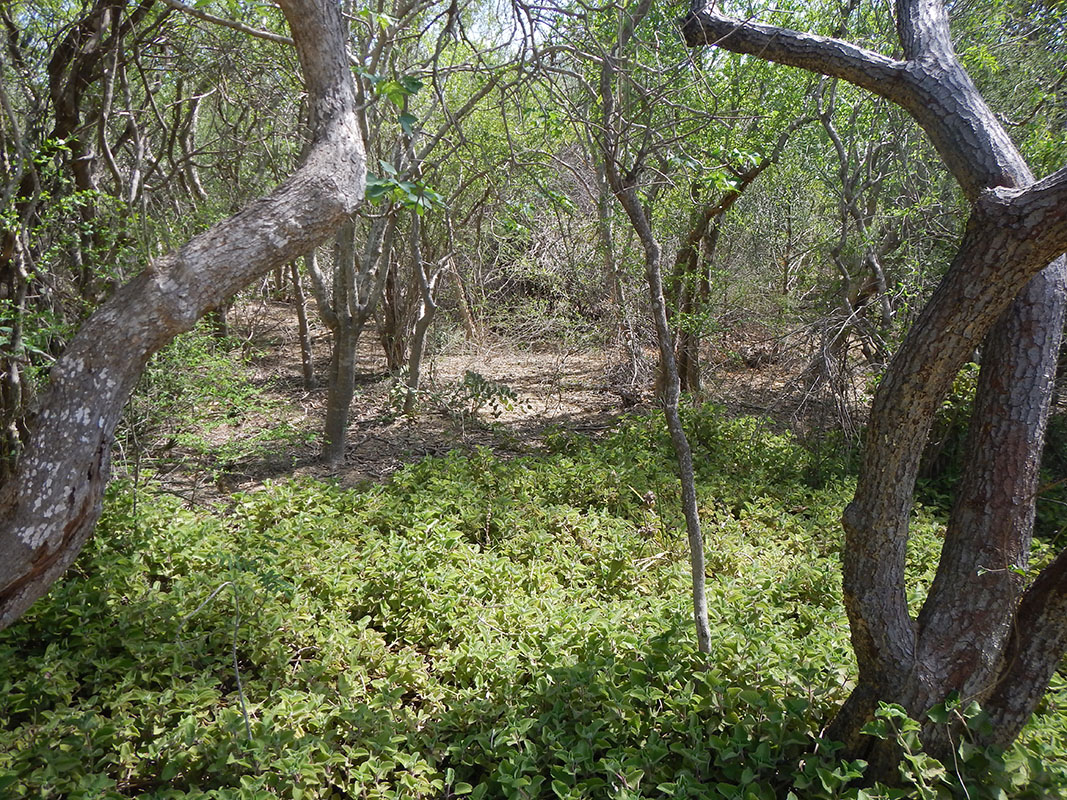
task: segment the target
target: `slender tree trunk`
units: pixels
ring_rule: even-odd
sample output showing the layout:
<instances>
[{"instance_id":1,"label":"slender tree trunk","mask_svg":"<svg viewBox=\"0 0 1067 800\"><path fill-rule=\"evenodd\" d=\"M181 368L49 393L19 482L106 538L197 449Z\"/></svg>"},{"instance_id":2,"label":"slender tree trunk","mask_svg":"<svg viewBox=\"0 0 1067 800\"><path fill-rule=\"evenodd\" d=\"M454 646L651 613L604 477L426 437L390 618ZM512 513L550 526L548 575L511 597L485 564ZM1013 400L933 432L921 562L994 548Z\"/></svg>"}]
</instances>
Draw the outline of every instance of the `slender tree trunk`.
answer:
<instances>
[{"instance_id":1,"label":"slender tree trunk","mask_svg":"<svg viewBox=\"0 0 1067 800\"><path fill-rule=\"evenodd\" d=\"M329 467L337 467L343 463L348 423L348 416L355 390L356 362L358 343L362 327L344 325L335 333L329 376L329 386L324 428L323 460Z\"/></svg>"},{"instance_id":2,"label":"slender tree trunk","mask_svg":"<svg viewBox=\"0 0 1067 800\"><path fill-rule=\"evenodd\" d=\"M664 378L662 403L679 470L683 506L690 551L693 613L699 651L703 653L710 653L710 631L707 612L704 546L696 494L692 453L679 413L680 387L677 366L663 291L661 249L654 235L646 213L633 183L621 175L615 159L619 143L612 138L618 122L614 86L618 73L618 55L626 51L635 28L649 11L651 0L642 0L632 13L623 18L616 44L604 58L600 76L600 95L603 118L601 146L608 184L621 204L642 244L645 256L645 272L660 354L662 374ZM630 169L630 175L637 175L640 169Z\"/></svg>"},{"instance_id":3,"label":"slender tree trunk","mask_svg":"<svg viewBox=\"0 0 1067 800\"><path fill-rule=\"evenodd\" d=\"M705 312L710 294L710 266L726 214L741 198L750 185L766 170L776 163L792 136L798 129L812 121L813 117L803 115L794 119L781 133L771 150L757 163L746 170L731 168L734 178L734 184L713 200L694 207L690 220L690 229L676 254L672 279L672 297L682 322L677 327L677 356L682 391L699 392L701 379L700 354L703 322L699 317ZM698 185L691 186L691 198L695 201L701 200Z\"/></svg>"},{"instance_id":4,"label":"slender tree trunk","mask_svg":"<svg viewBox=\"0 0 1067 800\"><path fill-rule=\"evenodd\" d=\"M293 261L289 265L298 322L298 334L301 356L303 383L305 390L315 389L315 381L313 361L313 353L306 306L306 299L297 262Z\"/></svg>"},{"instance_id":5,"label":"slender tree trunk","mask_svg":"<svg viewBox=\"0 0 1067 800\"><path fill-rule=\"evenodd\" d=\"M436 285L441 269L434 270L432 274L427 274L427 265L423 261L419 238L421 226L416 214L412 216L411 249L415 273L420 292L420 305L412 336L407 372L407 388L403 410L405 414L411 415L415 412L421 379L422 360L425 348L426 337L438 309L435 299Z\"/></svg>"},{"instance_id":6,"label":"slender tree trunk","mask_svg":"<svg viewBox=\"0 0 1067 800\"><path fill-rule=\"evenodd\" d=\"M598 228L603 256L603 266L607 293L611 300L617 335L624 345L630 369L630 381L636 383L638 376L638 352L633 323L628 305L624 276L617 255L613 229L612 192L602 160L596 170L598 193L597 204Z\"/></svg>"},{"instance_id":7,"label":"slender tree trunk","mask_svg":"<svg viewBox=\"0 0 1067 800\"><path fill-rule=\"evenodd\" d=\"M408 344L404 319L404 302L403 293L398 283L395 269L391 264L388 269L378 323L380 340L386 360L386 367L389 372L395 374L403 368Z\"/></svg>"},{"instance_id":8,"label":"slender tree trunk","mask_svg":"<svg viewBox=\"0 0 1067 800\"><path fill-rule=\"evenodd\" d=\"M624 186L616 172L613 178L619 187L616 192L642 242L645 253L645 272L660 354L662 383L661 400L678 466L682 493L682 505L686 523L690 552L693 613L699 651L705 653L710 653L710 630L707 611L704 545L695 487L695 476L690 445L682 424L679 410L680 384L670 328L667 318L660 263L661 251L633 188Z\"/></svg>"},{"instance_id":9,"label":"slender tree trunk","mask_svg":"<svg viewBox=\"0 0 1067 800\"><path fill-rule=\"evenodd\" d=\"M327 466L336 467L343 462L349 412L355 388L356 362L359 336L364 326L353 295L357 293L355 223L350 219L339 230L334 251L334 274L332 303L333 341L330 370L328 380L322 456Z\"/></svg>"},{"instance_id":10,"label":"slender tree trunk","mask_svg":"<svg viewBox=\"0 0 1067 800\"><path fill-rule=\"evenodd\" d=\"M448 273L452 280L456 292L457 302L467 341L472 342L478 342L480 338L479 330L471 311L470 306L467 300L465 287L457 266L451 259Z\"/></svg>"},{"instance_id":11,"label":"slender tree trunk","mask_svg":"<svg viewBox=\"0 0 1067 800\"><path fill-rule=\"evenodd\" d=\"M373 315L383 288L388 264L382 264L383 254L390 252L395 225L395 215L389 214L372 221L361 257L357 259L355 220L350 219L341 227L335 240L334 260L331 291L327 291L326 279L319 269L313 252L305 259L321 319L331 331L333 339L322 456L327 465L336 466L342 462L349 410L354 394L358 341L366 323Z\"/></svg>"}]
</instances>

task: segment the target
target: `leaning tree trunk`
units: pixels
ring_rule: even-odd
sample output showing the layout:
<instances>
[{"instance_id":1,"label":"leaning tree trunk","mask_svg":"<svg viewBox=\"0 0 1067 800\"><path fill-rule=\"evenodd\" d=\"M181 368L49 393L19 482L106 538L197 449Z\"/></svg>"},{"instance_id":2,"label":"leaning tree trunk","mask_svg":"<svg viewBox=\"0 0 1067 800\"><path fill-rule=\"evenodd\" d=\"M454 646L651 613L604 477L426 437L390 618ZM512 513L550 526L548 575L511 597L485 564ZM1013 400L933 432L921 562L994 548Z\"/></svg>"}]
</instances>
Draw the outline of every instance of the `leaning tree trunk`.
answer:
<instances>
[{"instance_id":1,"label":"leaning tree trunk","mask_svg":"<svg viewBox=\"0 0 1067 800\"><path fill-rule=\"evenodd\" d=\"M1067 616L1048 612L1062 609L1067 582L1062 556L1025 590L1002 571L1021 558L1029 545L1039 452L1062 323L1064 274L1061 255L1067 247L1067 168L1035 184L1027 166L954 55L945 12L939 0L897 0L897 22L905 60L896 60L842 41L728 18L709 8L692 13L684 25L689 44L708 43L847 80L901 105L920 123L973 204L970 220L950 269L889 366L872 405L864 461L854 500L845 511L844 596L859 668L857 687L828 730L856 755L869 754L877 777L894 777L896 753L859 733L880 701L899 703L918 719L955 689L983 701L993 718L1009 727L991 736L992 743L1009 743L1034 707L1067 643ZM934 415L956 373L986 337L966 474L961 481L935 582L917 622L909 615L904 578L909 515L917 469ZM947 756L947 737L926 726L922 738L935 754ZM978 566L994 570L979 577Z\"/></svg>"},{"instance_id":2,"label":"leaning tree trunk","mask_svg":"<svg viewBox=\"0 0 1067 800\"><path fill-rule=\"evenodd\" d=\"M109 476L111 444L125 403L151 355L182 332L190 330L199 318L264 273L305 253L328 237L361 202L365 178L365 158L355 113L355 92L346 55L344 26L338 5L324 0L280 0L297 48L312 109L314 141L302 166L275 191L154 262L121 289L84 323L54 366L31 431L30 442L13 475L0 488L0 628L9 625L63 573L88 539L100 514L103 492Z\"/></svg>"}]
</instances>

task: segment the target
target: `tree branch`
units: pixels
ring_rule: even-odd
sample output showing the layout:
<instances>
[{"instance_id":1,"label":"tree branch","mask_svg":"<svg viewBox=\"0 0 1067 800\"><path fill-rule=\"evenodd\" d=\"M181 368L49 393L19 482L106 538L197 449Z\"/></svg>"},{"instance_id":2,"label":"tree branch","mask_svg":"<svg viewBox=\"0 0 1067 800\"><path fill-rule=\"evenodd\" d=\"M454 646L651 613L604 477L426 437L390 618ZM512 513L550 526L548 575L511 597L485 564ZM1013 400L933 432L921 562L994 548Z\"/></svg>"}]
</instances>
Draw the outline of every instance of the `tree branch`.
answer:
<instances>
[{"instance_id":1,"label":"tree branch","mask_svg":"<svg viewBox=\"0 0 1067 800\"><path fill-rule=\"evenodd\" d=\"M180 333L191 329L199 318L260 275L306 253L332 233L361 201L365 182L365 157L355 112L355 91L345 52L345 34L338 7L330 0L281 0L294 37L312 109L314 141L301 168L274 191L189 241L184 247L157 260L121 289L83 324L51 371L49 388L32 423L30 443L13 476L0 487L0 629L14 622L71 564L95 527L110 469L110 450L122 410L150 356Z\"/></svg>"},{"instance_id":2,"label":"tree branch","mask_svg":"<svg viewBox=\"0 0 1067 800\"><path fill-rule=\"evenodd\" d=\"M695 11L682 21L682 32L688 47L710 44L732 51L842 79L904 105L909 91L905 63L841 40L763 24L755 21L735 19L715 12L710 5L701 10Z\"/></svg>"},{"instance_id":3,"label":"tree branch","mask_svg":"<svg viewBox=\"0 0 1067 800\"><path fill-rule=\"evenodd\" d=\"M203 21L229 28L254 37L281 44L294 45L292 38L255 28L236 21L216 16L200 10L176 0L160 0L164 5Z\"/></svg>"}]
</instances>

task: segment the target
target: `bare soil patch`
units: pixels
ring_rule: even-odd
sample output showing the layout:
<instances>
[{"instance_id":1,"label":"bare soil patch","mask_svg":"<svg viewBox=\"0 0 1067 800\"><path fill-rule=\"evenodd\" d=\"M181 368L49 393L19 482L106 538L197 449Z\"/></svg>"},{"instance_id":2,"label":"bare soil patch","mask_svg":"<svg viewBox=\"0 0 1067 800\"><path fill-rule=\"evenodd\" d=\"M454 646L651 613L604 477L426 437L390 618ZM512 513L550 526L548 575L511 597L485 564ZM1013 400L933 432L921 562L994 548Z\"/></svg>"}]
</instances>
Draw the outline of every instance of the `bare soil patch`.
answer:
<instances>
[{"instance_id":1,"label":"bare soil patch","mask_svg":"<svg viewBox=\"0 0 1067 800\"><path fill-rule=\"evenodd\" d=\"M629 371L622 348L585 347L581 349L548 342L530 348L498 337L475 343L457 339L430 350L420 412L413 420L398 413L392 392L396 382L387 372L376 332L368 327L360 340L358 388L352 404L345 461L339 469L329 469L319 462L319 444L326 406L330 347L329 333L316 322L312 330L317 387L304 388L295 314L291 304L265 299L242 306L233 316L234 331L249 344L254 381L269 411L245 413L202 434L211 445L225 451L227 444L264 437L264 441L241 456L219 463L205 463L203 457L187 457L166 477L171 489L196 502L257 488L266 481L295 476L335 479L347 486L384 479L405 464L458 449L488 448L504 457L535 451L548 433L562 429L596 435L612 429L621 414L648 412L655 407L651 377L655 353L646 352L643 383L621 385L619 376ZM766 416L771 427L806 434L840 424L841 406L824 387L813 391L799 378L806 360L800 357L744 359L723 348L729 354L711 367L704 387L703 398L723 405L729 414ZM509 407L475 412L455 400L455 389L469 372L510 388L519 399ZM288 432L275 440L267 434L280 428Z\"/></svg>"}]
</instances>

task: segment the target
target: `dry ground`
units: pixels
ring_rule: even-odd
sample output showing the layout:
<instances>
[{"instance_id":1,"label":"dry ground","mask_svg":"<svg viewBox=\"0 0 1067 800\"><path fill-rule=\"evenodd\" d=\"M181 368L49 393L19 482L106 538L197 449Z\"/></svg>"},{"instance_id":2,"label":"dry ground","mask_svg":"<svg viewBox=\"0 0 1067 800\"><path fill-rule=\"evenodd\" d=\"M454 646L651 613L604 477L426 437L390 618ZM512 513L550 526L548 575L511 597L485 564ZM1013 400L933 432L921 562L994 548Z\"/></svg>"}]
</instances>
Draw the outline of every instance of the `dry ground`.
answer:
<instances>
[{"instance_id":1,"label":"dry ground","mask_svg":"<svg viewBox=\"0 0 1067 800\"><path fill-rule=\"evenodd\" d=\"M457 338L432 349L426 368L426 393L419 416L413 420L397 414L389 392L394 383L387 373L375 331L368 329L362 337L359 356L359 380L352 406L345 463L339 469L329 470L318 461L319 440L326 404L325 378L329 364L329 334L317 323L313 325L313 346L318 387L308 390L303 387L295 315L290 304L262 299L242 307L233 319L234 332L249 343L254 380L269 411L245 414L204 431L202 437L218 448L281 426L294 434L251 449L249 454L223 463L210 463L211 455L168 451L165 486L197 503L239 490L253 490L264 482L297 475L336 479L346 486L385 478L403 464L458 448L488 447L504 456L536 450L548 432L563 429L595 435L610 429L620 414L653 409L651 377L654 352L645 353L645 381L621 393L618 376L627 372L622 348L569 348L560 344L522 346L499 337L473 343ZM766 416L773 427L805 433L840 424L842 411L853 416L863 410L854 404L844 409L825 391L807 392L798 378L807 358L782 356L766 342L750 340L728 348L734 355L711 367L705 388L705 398L723 405L730 414ZM473 416L447 400L468 370L513 389L520 401L496 414L484 410ZM773 349L776 354L751 366L735 356L738 347Z\"/></svg>"}]
</instances>

